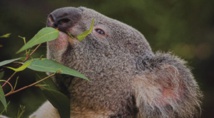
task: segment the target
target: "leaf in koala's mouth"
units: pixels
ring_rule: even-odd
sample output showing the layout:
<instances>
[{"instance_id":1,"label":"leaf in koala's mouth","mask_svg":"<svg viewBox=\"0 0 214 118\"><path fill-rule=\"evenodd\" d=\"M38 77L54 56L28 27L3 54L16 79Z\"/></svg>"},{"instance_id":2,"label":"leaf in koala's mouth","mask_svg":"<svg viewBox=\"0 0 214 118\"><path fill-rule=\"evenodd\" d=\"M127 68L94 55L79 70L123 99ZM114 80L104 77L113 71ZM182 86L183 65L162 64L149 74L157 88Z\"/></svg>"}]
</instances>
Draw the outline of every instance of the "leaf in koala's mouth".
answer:
<instances>
[{"instance_id":1,"label":"leaf in koala's mouth","mask_svg":"<svg viewBox=\"0 0 214 118\"><path fill-rule=\"evenodd\" d=\"M89 35L93 30L94 24L94 19L92 19L91 24L89 29L85 31L81 34L77 36L77 38L79 41L83 41L81 40L85 39L85 37Z\"/></svg>"},{"instance_id":2,"label":"leaf in koala's mouth","mask_svg":"<svg viewBox=\"0 0 214 118\"><path fill-rule=\"evenodd\" d=\"M57 29L55 29L51 27L47 27L43 28L30 40L23 46L22 45L21 49L19 49L17 53L19 53L32 47L39 44L50 41L57 39L59 36L59 30ZM94 19L92 19L91 24L89 29L80 34L76 37L75 38L80 41L81 41L93 31L94 23ZM67 33L68 36L72 38L70 39L74 39L74 36L70 35L72 34Z\"/></svg>"},{"instance_id":3,"label":"leaf in koala's mouth","mask_svg":"<svg viewBox=\"0 0 214 118\"><path fill-rule=\"evenodd\" d=\"M90 33L91 35L92 30L93 32L94 23L94 19L92 19L91 24L89 29L78 35L77 34L77 38L76 36L77 40L82 41L84 38L85 40L85 36L86 38ZM74 36L72 34L68 33L68 34L73 40Z\"/></svg>"}]
</instances>

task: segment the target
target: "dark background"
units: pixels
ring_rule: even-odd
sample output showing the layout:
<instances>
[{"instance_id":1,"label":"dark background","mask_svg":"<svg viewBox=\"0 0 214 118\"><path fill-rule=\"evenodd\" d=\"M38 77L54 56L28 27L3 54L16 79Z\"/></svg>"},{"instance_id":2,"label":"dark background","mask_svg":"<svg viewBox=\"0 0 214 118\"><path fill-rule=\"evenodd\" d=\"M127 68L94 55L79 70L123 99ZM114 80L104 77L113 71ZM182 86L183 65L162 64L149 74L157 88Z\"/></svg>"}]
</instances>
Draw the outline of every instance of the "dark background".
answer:
<instances>
[{"instance_id":1,"label":"dark background","mask_svg":"<svg viewBox=\"0 0 214 118\"><path fill-rule=\"evenodd\" d=\"M8 39L0 39L0 44L4 46L0 48L0 61L17 57L24 55L16 55L15 52L23 45L23 41L17 36L24 36L28 40L39 30L43 27L45 27L46 19L47 15L53 10L60 7L71 6L85 6L96 10L108 16L121 21L136 28L144 34L154 51L160 50L165 52L169 51L187 60L190 67L204 94L202 110L202 118L214 118L214 0L116 0L113 1L109 0L65 0L0 0L0 35L8 33L12 33L12 36ZM24 118L37 108L45 99L35 86L32 88L8 97L8 101L10 101L9 108L6 114L13 117L17 114L19 105L25 106ZM18 74L19 78L18 87L34 82L37 75L33 71L27 70ZM45 56L46 45L44 44L40 49L35 57L41 55ZM4 78L6 78L12 73L7 69Z\"/></svg>"}]
</instances>

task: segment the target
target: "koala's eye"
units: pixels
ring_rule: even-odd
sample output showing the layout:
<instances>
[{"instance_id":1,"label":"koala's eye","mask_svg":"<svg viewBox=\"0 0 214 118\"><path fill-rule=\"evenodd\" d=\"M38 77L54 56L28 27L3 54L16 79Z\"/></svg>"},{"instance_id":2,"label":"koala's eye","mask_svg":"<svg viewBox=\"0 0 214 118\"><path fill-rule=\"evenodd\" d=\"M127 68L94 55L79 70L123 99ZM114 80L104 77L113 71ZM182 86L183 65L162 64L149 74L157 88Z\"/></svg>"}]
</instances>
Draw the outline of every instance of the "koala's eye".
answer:
<instances>
[{"instance_id":1,"label":"koala's eye","mask_svg":"<svg viewBox=\"0 0 214 118\"><path fill-rule=\"evenodd\" d=\"M105 35L105 31L101 30L103 29L97 28L95 30L98 34L103 35Z\"/></svg>"}]
</instances>

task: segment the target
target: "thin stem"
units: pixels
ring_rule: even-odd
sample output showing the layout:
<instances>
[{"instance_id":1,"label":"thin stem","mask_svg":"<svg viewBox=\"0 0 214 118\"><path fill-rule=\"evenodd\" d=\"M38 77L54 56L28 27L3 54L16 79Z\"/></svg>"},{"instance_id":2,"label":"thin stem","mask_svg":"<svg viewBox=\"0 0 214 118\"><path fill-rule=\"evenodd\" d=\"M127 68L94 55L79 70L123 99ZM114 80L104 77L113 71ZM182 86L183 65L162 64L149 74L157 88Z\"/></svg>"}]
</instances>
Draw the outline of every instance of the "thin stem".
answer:
<instances>
[{"instance_id":1,"label":"thin stem","mask_svg":"<svg viewBox=\"0 0 214 118\"><path fill-rule=\"evenodd\" d=\"M26 57L24 61L23 62L27 61L35 52L41 45L40 43L39 45L37 45L35 49L28 55Z\"/></svg>"},{"instance_id":2,"label":"thin stem","mask_svg":"<svg viewBox=\"0 0 214 118\"><path fill-rule=\"evenodd\" d=\"M13 91L14 89L14 88L11 83L5 80L2 80L2 82L6 83L10 86L11 90L9 91Z\"/></svg>"},{"instance_id":3,"label":"thin stem","mask_svg":"<svg viewBox=\"0 0 214 118\"><path fill-rule=\"evenodd\" d=\"M29 85L27 85L21 88L10 92L5 95L6 97L10 95L18 92L28 88L34 86L39 83L55 75L55 73L52 74L42 79L40 79L40 80L33 83Z\"/></svg>"},{"instance_id":4,"label":"thin stem","mask_svg":"<svg viewBox=\"0 0 214 118\"><path fill-rule=\"evenodd\" d=\"M40 44L38 45L37 46L29 55L30 56L42 45Z\"/></svg>"},{"instance_id":5,"label":"thin stem","mask_svg":"<svg viewBox=\"0 0 214 118\"><path fill-rule=\"evenodd\" d=\"M18 81L19 77L17 77L15 84L13 88L15 91Z\"/></svg>"},{"instance_id":6,"label":"thin stem","mask_svg":"<svg viewBox=\"0 0 214 118\"><path fill-rule=\"evenodd\" d=\"M8 82L9 84L9 82L13 77L16 73L15 71L4 83L2 86L3 88Z\"/></svg>"}]
</instances>

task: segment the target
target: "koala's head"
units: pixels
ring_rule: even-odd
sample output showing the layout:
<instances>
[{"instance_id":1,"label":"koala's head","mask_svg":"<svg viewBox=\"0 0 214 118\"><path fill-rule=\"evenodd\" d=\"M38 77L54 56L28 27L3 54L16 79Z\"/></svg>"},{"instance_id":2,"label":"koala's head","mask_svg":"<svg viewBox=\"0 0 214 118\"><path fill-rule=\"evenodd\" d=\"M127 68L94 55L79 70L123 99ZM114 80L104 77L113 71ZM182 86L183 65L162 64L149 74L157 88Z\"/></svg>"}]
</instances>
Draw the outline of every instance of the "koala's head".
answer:
<instances>
[{"instance_id":1,"label":"koala's head","mask_svg":"<svg viewBox=\"0 0 214 118\"><path fill-rule=\"evenodd\" d=\"M129 66L123 63L132 63L137 57L142 56L149 56L154 55L148 43L142 34L135 29L125 24L118 21L105 16L91 9L83 7L76 8L72 7L67 7L63 8L57 9L48 15L47 26L57 28L60 32L59 38L55 40L48 43L48 50L47 54L48 58L55 60L68 66L74 68L78 70L80 66L90 64L92 64L87 66L93 66L88 68L93 68L94 64L101 66L108 66L110 62L112 65L119 66L119 64L123 64L125 66ZM94 25L93 30L83 41L78 41L75 37L89 29L92 21L94 18ZM70 38L69 34L70 35L75 38ZM112 66L108 68L113 68Z\"/></svg>"}]
</instances>

